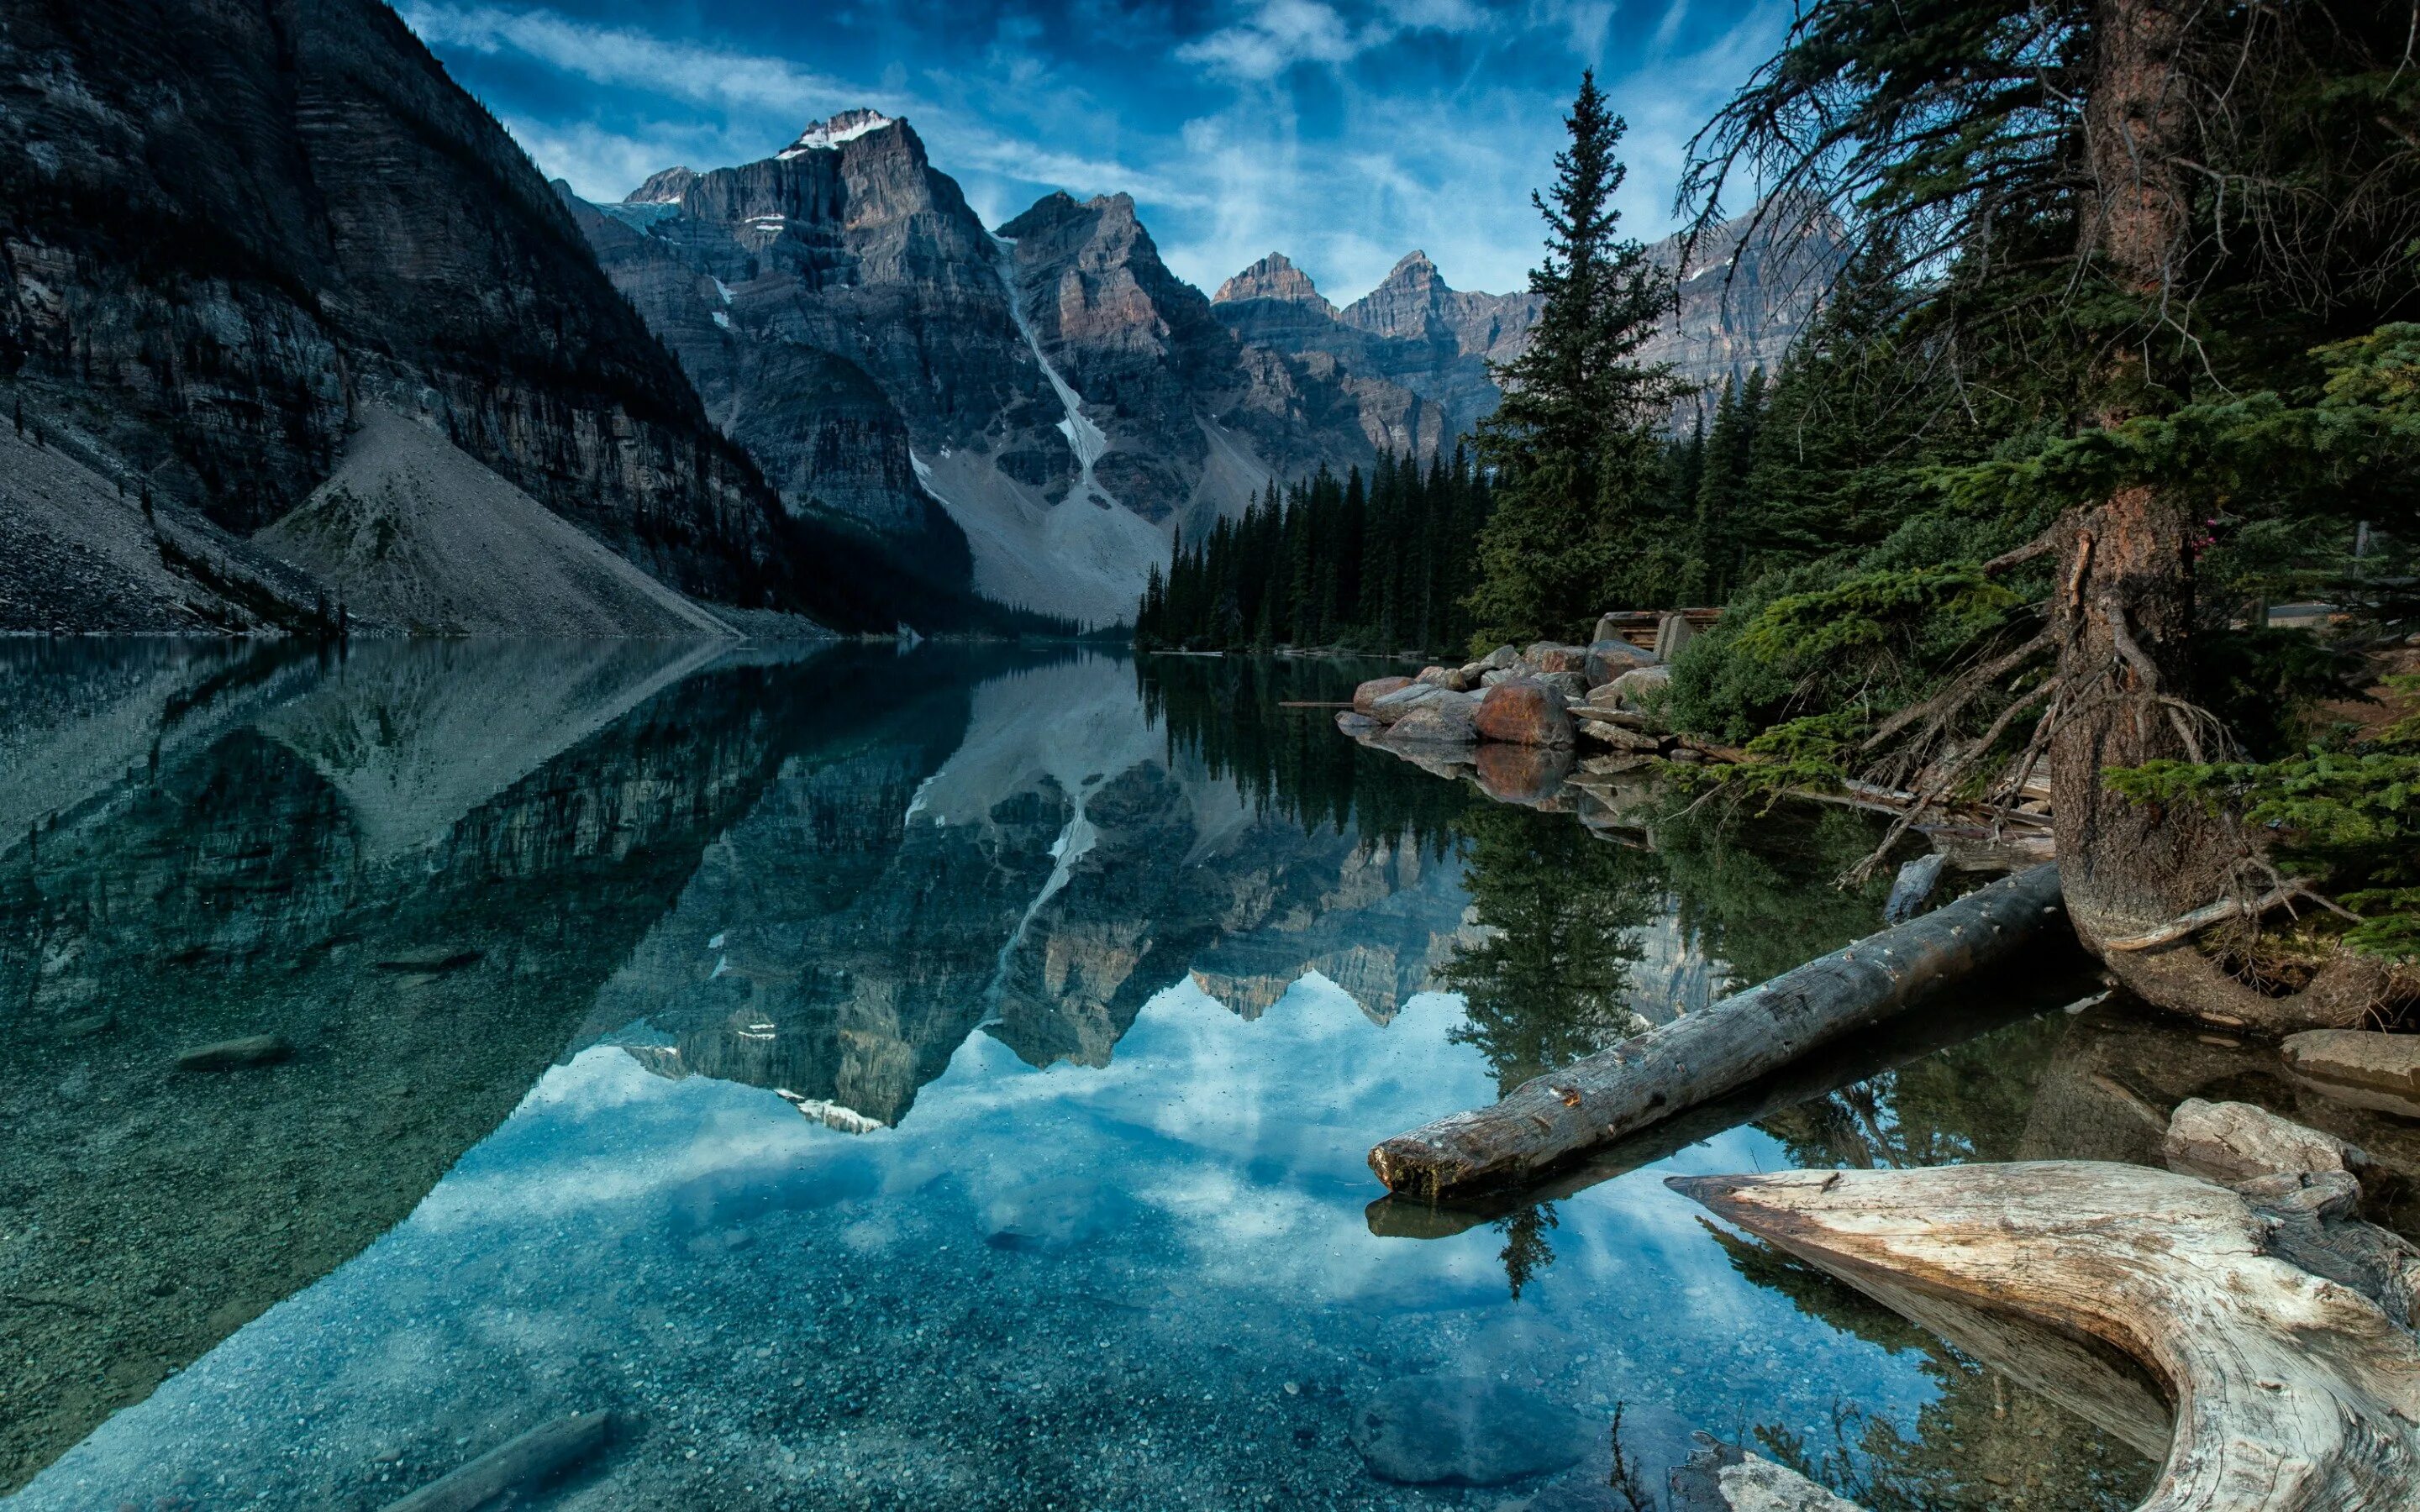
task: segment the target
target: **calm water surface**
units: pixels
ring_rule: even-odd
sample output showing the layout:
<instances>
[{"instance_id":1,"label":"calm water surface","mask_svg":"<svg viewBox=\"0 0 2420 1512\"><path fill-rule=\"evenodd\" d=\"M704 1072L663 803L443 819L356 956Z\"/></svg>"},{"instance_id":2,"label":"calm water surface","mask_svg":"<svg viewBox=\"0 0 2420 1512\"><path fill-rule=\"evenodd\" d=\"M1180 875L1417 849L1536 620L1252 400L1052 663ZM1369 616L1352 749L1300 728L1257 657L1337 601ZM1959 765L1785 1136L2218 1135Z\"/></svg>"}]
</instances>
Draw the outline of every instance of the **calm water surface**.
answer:
<instances>
[{"instance_id":1,"label":"calm water surface","mask_svg":"<svg viewBox=\"0 0 2420 1512\"><path fill-rule=\"evenodd\" d=\"M1664 1175L2048 1153L2073 1120L2037 1103L2088 1071L2087 1020L2020 1014L1971 1043L1881 1047L1864 1063L1684 1133L1699 1140L1550 1203L1456 1216L1371 1211L1370 1144L1875 927L1878 900L1827 886L1868 834L1848 815L1593 834L1572 814L1514 809L1337 737L1324 710L1356 668L1106 656L499 643L355 645L348 655L157 641L0 648L0 1486L19 1507L380 1507L522 1430L571 1412L614 1410L614 1441L542 1497L559 1507L1626 1507L1601 1446L1572 1468L1484 1488L1398 1484L1373 1475L1352 1434L1372 1397L1481 1377L1610 1427L1659 1474L1696 1427L1813 1463L1876 1506L2128 1506L2149 1477L2141 1456L1820 1276L1708 1225ZM291 1045L287 1059L234 1072L178 1072L182 1050L267 1033Z\"/></svg>"}]
</instances>

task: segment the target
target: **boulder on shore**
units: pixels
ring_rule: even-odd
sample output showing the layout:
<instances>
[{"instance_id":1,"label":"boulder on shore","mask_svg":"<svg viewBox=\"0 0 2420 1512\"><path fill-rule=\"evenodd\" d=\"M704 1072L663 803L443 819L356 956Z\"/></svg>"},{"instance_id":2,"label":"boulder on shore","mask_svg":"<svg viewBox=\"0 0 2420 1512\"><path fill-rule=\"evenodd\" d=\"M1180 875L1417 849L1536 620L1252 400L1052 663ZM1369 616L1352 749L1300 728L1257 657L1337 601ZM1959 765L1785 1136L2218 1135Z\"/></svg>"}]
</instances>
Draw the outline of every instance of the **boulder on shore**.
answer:
<instances>
[{"instance_id":1,"label":"boulder on shore","mask_svg":"<svg viewBox=\"0 0 2420 1512\"><path fill-rule=\"evenodd\" d=\"M1481 699L1474 720L1479 735L1486 740L1528 746L1571 746L1575 740L1575 726L1559 692L1532 679L1497 684Z\"/></svg>"},{"instance_id":2,"label":"boulder on shore","mask_svg":"<svg viewBox=\"0 0 2420 1512\"><path fill-rule=\"evenodd\" d=\"M1529 648L1523 657L1525 663L1539 671L1549 673L1585 673L1590 654L1587 647L1550 643L1540 643Z\"/></svg>"},{"instance_id":3,"label":"boulder on shore","mask_svg":"<svg viewBox=\"0 0 2420 1512\"><path fill-rule=\"evenodd\" d=\"M1591 717L1588 708L1572 711L1577 717L1576 727L1578 735L1621 751L1652 754L1661 749L1661 743L1655 736Z\"/></svg>"},{"instance_id":4,"label":"boulder on shore","mask_svg":"<svg viewBox=\"0 0 2420 1512\"><path fill-rule=\"evenodd\" d=\"M1373 700L1369 710L1373 717L1390 724L1418 709L1432 704L1467 704L1475 702L1473 696L1426 683L1415 683Z\"/></svg>"},{"instance_id":5,"label":"boulder on shore","mask_svg":"<svg viewBox=\"0 0 2420 1512\"><path fill-rule=\"evenodd\" d=\"M1628 670L1655 664L1655 658L1649 653L1624 640L1599 640L1589 647L1585 665L1581 668L1593 687L1607 683Z\"/></svg>"},{"instance_id":6,"label":"boulder on shore","mask_svg":"<svg viewBox=\"0 0 2420 1512\"><path fill-rule=\"evenodd\" d=\"M1509 644L1498 646L1477 664L1486 671L1507 670L1517 667L1521 661L1520 652Z\"/></svg>"},{"instance_id":7,"label":"boulder on shore","mask_svg":"<svg viewBox=\"0 0 2420 1512\"><path fill-rule=\"evenodd\" d=\"M1388 745L1469 745L1480 737L1473 719L1473 702L1465 695L1425 702L1391 724L1384 737Z\"/></svg>"},{"instance_id":8,"label":"boulder on shore","mask_svg":"<svg viewBox=\"0 0 2420 1512\"><path fill-rule=\"evenodd\" d=\"M1353 698L1353 710L1365 716L1373 714L1373 706L1378 699L1412 686L1414 679L1401 676L1389 676L1365 681L1357 687Z\"/></svg>"},{"instance_id":9,"label":"boulder on shore","mask_svg":"<svg viewBox=\"0 0 2420 1512\"><path fill-rule=\"evenodd\" d=\"M1416 678L1417 682L1445 688L1450 691L1466 691L1476 681L1477 674L1469 673L1466 669L1459 667L1430 666L1422 670Z\"/></svg>"},{"instance_id":10,"label":"boulder on shore","mask_svg":"<svg viewBox=\"0 0 2420 1512\"><path fill-rule=\"evenodd\" d=\"M1614 708L1644 708L1649 700L1660 698L1669 682L1670 669L1660 664L1635 668L1615 677L1606 687L1592 691L1591 702L1610 702Z\"/></svg>"}]
</instances>

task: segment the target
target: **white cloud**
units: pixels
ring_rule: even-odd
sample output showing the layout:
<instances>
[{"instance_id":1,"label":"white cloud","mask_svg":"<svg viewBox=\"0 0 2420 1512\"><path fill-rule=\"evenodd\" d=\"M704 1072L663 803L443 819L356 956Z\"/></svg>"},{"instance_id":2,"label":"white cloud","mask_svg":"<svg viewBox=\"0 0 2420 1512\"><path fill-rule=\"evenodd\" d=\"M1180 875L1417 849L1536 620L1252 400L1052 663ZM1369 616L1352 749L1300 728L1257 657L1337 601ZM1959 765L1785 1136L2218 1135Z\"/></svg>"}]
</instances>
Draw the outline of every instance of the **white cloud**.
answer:
<instances>
[{"instance_id":1,"label":"white cloud","mask_svg":"<svg viewBox=\"0 0 2420 1512\"><path fill-rule=\"evenodd\" d=\"M632 88L684 100L777 113L796 131L809 118L870 102L863 88L799 69L782 58L663 39L647 32L586 23L543 9L511 9L491 6L462 7L409 1L398 8L407 24L434 51L459 48L489 54L516 54L594 83Z\"/></svg>"},{"instance_id":2,"label":"white cloud","mask_svg":"<svg viewBox=\"0 0 2420 1512\"><path fill-rule=\"evenodd\" d=\"M1224 76L1248 81L1269 81L1300 63L1342 64L1389 35L1381 27L1350 27L1337 10L1318 0L1261 0L1249 19L1212 33L1177 50L1179 59L1201 64Z\"/></svg>"},{"instance_id":3,"label":"white cloud","mask_svg":"<svg viewBox=\"0 0 2420 1512\"><path fill-rule=\"evenodd\" d=\"M1341 302L1367 290L1412 246L1426 248L1454 287L1504 291L1523 287L1540 236L1527 195L1550 175L1571 83L1590 60L1633 130L1623 153L1634 173L1621 199L1630 231L1651 239L1670 226L1670 197L1686 138L1778 39L1789 16L1782 0L1764 0L1714 30L1678 0L1620 57L1605 57L1614 8L1605 0L1529 0L1507 8L1471 0L1234 0L1218 29L1171 51L1196 72L1182 87L1200 112L1181 124L1127 108L1125 83L1099 75L1084 58L1050 53L1042 27L1010 19L979 40L977 61L903 67L895 58L863 81L708 39L682 39L487 0L406 0L404 18L438 51L530 62L597 86L597 104L571 117L507 108L505 124L543 168L591 198L619 198L650 172L680 162L700 169L768 156L809 120L860 104L908 116L989 224L1019 214L1041 192L1132 193L1172 270L1206 290L1271 249L1286 252ZM1465 75L1406 90L1377 50L1413 34L1481 34ZM1287 73L1304 64L1319 69L1318 109L1305 120Z\"/></svg>"},{"instance_id":4,"label":"white cloud","mask_svg":"<svg viewBox=\"0 0 2420 1512\"><path fill-rule=\"evenodd\" d=\"M573 20L549 10L413 2L402 7L403 19L434 50L518 56L597 85L721 110L724 119L617 131L590 122L549 123L518 113L504 117L507 128L548 175L566 178L584 198L618 199L648 174L681 162L701 169L768 156L812 120L866 104L911 119L946 172L1059 186L1087 194L1123 190L1168 208L1201 208L1202 201L1183 180L1123 162L1008 134L908 86L898 69L879 85L865 85L799 68L784 59ZM1037 75L1004 46L994 54L1031 87ZM1025 208L1002 194L985 212L994 223Z\"/></svg>"}]
</instances>

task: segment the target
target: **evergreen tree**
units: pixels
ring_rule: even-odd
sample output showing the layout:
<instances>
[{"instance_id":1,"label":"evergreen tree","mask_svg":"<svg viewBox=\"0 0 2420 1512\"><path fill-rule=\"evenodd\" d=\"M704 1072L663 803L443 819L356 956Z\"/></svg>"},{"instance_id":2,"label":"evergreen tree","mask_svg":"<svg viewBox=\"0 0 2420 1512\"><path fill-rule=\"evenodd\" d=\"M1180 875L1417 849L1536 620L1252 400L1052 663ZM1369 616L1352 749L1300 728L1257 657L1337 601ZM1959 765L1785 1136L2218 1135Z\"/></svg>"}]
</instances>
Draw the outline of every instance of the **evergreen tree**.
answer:
<instances>
[{"instance_id":1,"label":"evergreen tree","mask_svg":"<svg viewBox=\"0 0 2420 1512\"><path fill-rule=\"evenodd\" d=\"M1750 477L1753 450L1766 403L1764 376L1761 367L1751 372L1744 384L1726 379L1699 461L1688 595L1702 603L1721 603L1741 581L1745 553L1744 534L1755 507Z\"/></svg>"},{"instance_id":2,"label":"evergreen tree","mask_svg":"<svg viewBox=\"0 0 2420 1512\"><path fill-rule=\"evenodd\" d=\"M1238 518L1219 520L1204 539L1189 547L1180 538L1165 569L1153 569L1137 609L1135 638L1138 647L1232 650L1328 644L1373 652L1458 653L1469 625L1459 603L1470 591L1468 543L1488 517L1490 491L1459 451L1450 466L1433 455L1425 474L1415 460L1383 454L1366 478L1357 468L1341 481L1326 470L1280 492L1275 484Z\"/></svg>"},{"instance_id":3,"label":"evergreen tree","mask_svg":"<svg viewBox=\"0 0 2420 1512\"><path fill-rule=\"evenodd\" d=\"M1497 471L1498 498L1479 543L1481 578L1469 601L1478 624L1472 644L1581 637L1659 527L1648 505L1659 495L1657 426L1678 391L1666 371L1636 360L1675 298L1672 277L1649 260L1640 243L1618 236L1619 213L1611 202L1627 171L1615 154L1626 124L1611 112L1590 71L1585 74L1567 124L1572 146L1556 156L1557 182L1532 200L1547 225L1545 255L1529 283L1544 303L1524 354L1496 370L1506 397L1477 433L1481 460Z\"/></svg>"}]
</instances>

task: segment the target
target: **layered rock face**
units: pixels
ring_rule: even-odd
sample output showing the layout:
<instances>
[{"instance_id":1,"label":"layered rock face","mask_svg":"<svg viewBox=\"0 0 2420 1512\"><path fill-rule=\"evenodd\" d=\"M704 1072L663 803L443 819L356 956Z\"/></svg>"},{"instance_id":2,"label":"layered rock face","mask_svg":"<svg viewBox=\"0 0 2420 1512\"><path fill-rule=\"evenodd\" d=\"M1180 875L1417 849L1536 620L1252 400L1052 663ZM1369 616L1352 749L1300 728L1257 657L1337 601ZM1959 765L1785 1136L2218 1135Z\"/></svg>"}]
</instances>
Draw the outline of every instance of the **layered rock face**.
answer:
<instances>
[{"instance_id":1,"label":"layered rock face","mask_svg":"<svg viewBox=\"0 0 2420 1512\"><path fill-rule=\"evenodd\" d=\"M1828 234L1779 234L1743 216L1707 232L1683 267L1683 247L1677 237L1653 244L1649 254L1663 265L1679 270L1678 304L1664 332L1640 352L1644 361L1669 363L1676 373L1692 383L1718 388L1723 380L1760 368L1776 374L1791 344L1819 309L1824 288L1846 256L1840 243Z\"/></svg>"},{"instance_id":2,"label":"layered rock face","mask_svg":"<svg viewBox=\"0 0 2420 1512\"><path fill-rule=\"evenodd\" d=\"M1048 196L992 235L906 121L855 110L815 125L776 157L737 167L660 171L620 205L570 207L610 275L682 361L717 424L747 448L790 503L841 510L887 536L939 535L943 515L965 533L977 588L1005 601L1106 624L1131 614L1148 568L1166 560L1171 535L1238 511L1274 478L1370 463L1377 447L1433 448L1450 428L1434 404L1320 351L1285 351L1237 341L1200 293L1168 271L1128 197Z\"/></svg>"},{"instance_id":3,"label":"layered rock face","mask_svg":"<svg viewBox=\"0 0 2420 1512\"><path fill-rule=\"evenodd\" d=\"M676 587L730 601L762 601L798 570L771 500L743 455L714 433L682 377L599 272L576 228L524 156L384 6L370 0L253 0L208 8L188 0L134 0L104 6L30 0L10 8L0 56L0 366L35 421L108 477L242 534L289 512L333 468L359 405L373 398L432 418L458 446L508 481Z\"/></svg>"},{"instance_id":4,"label":"layered rock face","mask_svg":"<svg viewBox=\"0 0 2420 1512\"><path fill-rule=\"evenodd\" d=\"M1341 311L1318 293L1311 279L1280 254L1271 254L1222 285L1216 299L1218 318L1243 341L1311 362L1326 358L1372 389L1373 405L1383 403L1376 386L1394 391L1435 414L1410 420L1398 450L1422 453L1449 447L1494 409L1500 396L1487 364L1517 353L1536 313L1535 296L1473 295L1450 289L1422 252L1404 258L1372 293Z\"/></svg>"}]
</instances>

